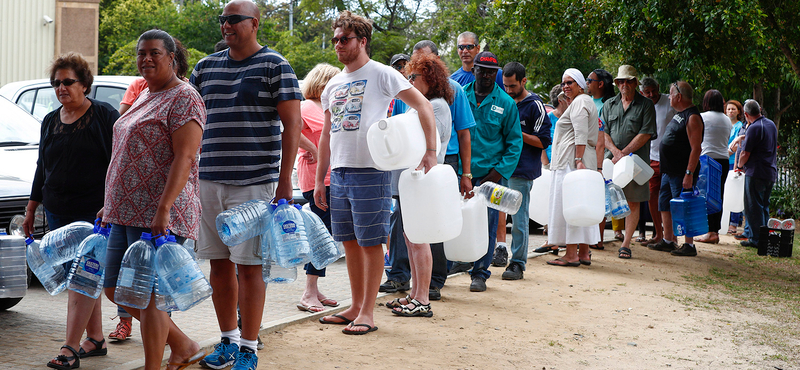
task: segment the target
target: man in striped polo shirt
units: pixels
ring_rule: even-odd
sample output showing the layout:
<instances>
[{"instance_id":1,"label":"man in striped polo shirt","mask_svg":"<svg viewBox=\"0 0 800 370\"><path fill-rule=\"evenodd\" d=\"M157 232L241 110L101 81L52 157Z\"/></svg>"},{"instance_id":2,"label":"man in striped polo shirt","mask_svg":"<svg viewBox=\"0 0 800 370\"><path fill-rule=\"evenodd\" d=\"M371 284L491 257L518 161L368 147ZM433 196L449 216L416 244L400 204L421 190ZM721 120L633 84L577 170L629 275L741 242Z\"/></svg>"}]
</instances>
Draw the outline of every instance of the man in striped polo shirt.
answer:
<instances>
[{"instance_id":1,"label":"man in striped polo shirt","mask_svg":"<svg viewBox=\"0 0 800 370\"><path fill-rule=\"evenodd\" d=\"M212 296L222 338L214 352L201 361L203 366L219 369L232 365L234 369L255 369L257 365L257 340L265 299L265 287L262 277L259 238L254 238L233 247L226 246L218 237L214 219L220 212L253 199L292 199L291 175L301 131L300 102L302 97L294 71L285 58L277 52L259 44L256 37L260 21L259 8L251 1L234 0L228 3L219 19L222 35L229 48L198 61L190 79L200 92L206 104L208 119L203 137L200 161L200 186L202 211L202 224L197 247L197 258L209 259L211 264L210 282L214 292ZM241 333L237 326L237 304L241 315Z\"/></svg>"}]
</instances>

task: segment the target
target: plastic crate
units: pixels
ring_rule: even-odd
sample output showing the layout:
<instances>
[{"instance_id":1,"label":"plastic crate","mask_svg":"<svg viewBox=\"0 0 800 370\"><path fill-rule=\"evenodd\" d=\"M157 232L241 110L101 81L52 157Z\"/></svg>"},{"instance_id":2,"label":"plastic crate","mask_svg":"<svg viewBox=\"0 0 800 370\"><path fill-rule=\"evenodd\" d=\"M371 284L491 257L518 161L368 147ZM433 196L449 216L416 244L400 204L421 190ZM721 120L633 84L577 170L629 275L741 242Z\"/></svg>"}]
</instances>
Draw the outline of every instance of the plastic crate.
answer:
<instances>
[{"instance_id":1,"label":"plastic crate","mask_svg":"<svg viewBox=\"0 0 800 370\"><path fill-rule=\"evenodd\" d=\"M766 255L776 257L792 257L792 252L793 244L794 230L772 229L766 226L761 226L760 230L758 248L757 254L762 256Z\"/></svg>"},{"instance_id":2,"label":"plastic crate","mask_svg":"<svg viewBox=\"0 0 800 370\"><path fill-rule=\"evenodd\" d=\"M722 211L722 201L721 184L722 168L720 164L715 160L706 155L700 156L700 171L697 185L701 194L706 197L706 208L708 214L713 214Z\"/></svg>"}]
</instances>

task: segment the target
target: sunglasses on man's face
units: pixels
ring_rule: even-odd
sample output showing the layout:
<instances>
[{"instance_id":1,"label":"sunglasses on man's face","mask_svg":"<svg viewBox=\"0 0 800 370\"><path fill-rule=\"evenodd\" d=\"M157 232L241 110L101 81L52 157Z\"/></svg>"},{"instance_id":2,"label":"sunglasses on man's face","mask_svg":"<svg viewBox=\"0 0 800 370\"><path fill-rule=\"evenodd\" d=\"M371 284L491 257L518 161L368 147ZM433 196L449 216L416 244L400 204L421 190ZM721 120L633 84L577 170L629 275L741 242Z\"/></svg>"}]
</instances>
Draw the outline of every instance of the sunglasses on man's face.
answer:
<instances>
[{"instance_id":1,"label":"sunglasses on man's face","mask_svg":"<svg viewBox=\"0 0 800 370\"><path fill-rule=\"evenodd\" d=\"M413 83L419 76L419 74L413 73L415 74L410 74L408 77L408 81Z\"/></svg>"},{"instance_id":2,"label":"sunglasses on man's face","mask_svg":"<svg viewBox=\"0 0 800 370\"><path fill-rule=\"evenodd\" d=\"M473 50L473 49L478 46L474 44L466 44L462 45L458 45L457 47L459 50L463 50L465 49L469 50Z\"/></svg>"},{"instance_id":3,"label":"sunglasses on man's face","mask_svg":"<svg viewBox=\"0 0 800 370\"><path fill-rule=\"evenodd\" d=\"M345 37L339 38L335 37L331 38L331 44L335 46L338 43L342 43L340 44L344 46L347 45L350 39L354 39L359 37L357 36L354 36L350 37Z\"/></svg>"},{"instance_id":4,"label":"sunglasses on man's face","mask_svg":"<svg viewBox=\"0 0 800 370\"><path fill-rule=\"evenodd\" d=\"M227 21L228 24L233 25L247 19L253 19L256 17L235 14L233 15L221 15L218 17L220 25L224 25Z\"/></svg>"},{"instance_id":5,"label":"sunglasses on man's face","mask_svg":"<svg viewBox=\"0 0 800 370\"><path fill-rule=\"evenodd\" d=\"M51 84L54 88L58 88L62 84L66 86L70 86L74 84L76 82L78 82L78 80L72 79L66 78L68 79L60 80L53 80L52 79Z\"/></svg>"}]
</instances>

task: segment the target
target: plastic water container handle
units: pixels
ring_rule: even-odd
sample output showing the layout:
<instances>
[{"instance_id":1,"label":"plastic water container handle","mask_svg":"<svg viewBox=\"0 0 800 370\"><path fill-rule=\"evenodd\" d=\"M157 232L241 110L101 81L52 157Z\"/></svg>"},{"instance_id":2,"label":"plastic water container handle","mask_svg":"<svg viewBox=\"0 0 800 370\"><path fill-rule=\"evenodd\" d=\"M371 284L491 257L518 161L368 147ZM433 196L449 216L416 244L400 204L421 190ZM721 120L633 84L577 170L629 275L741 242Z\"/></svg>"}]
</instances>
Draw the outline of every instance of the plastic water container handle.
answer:
<instances>
[{"instance_id":1,"label":"plastic water container handle","mask_svg":"<svg viewBox=\"0 0 800 370\"><path fill-rule=\"evenodd\" d=\"M386 148L387 153L391 156L394 156L396 151L388 135L386 136L384 136L384 144Z\"/></svg>"},{"instance_id":2,"label":"plastic water container handle","mask_svg":"<svg viewBox=\"0 0 800 370\"><path fill-rule=\"evenodd\" d=\"M410 174L413 179L418 179L424 176L424 172L420 170L412 170Z\"/></svg>"}]
</instances>

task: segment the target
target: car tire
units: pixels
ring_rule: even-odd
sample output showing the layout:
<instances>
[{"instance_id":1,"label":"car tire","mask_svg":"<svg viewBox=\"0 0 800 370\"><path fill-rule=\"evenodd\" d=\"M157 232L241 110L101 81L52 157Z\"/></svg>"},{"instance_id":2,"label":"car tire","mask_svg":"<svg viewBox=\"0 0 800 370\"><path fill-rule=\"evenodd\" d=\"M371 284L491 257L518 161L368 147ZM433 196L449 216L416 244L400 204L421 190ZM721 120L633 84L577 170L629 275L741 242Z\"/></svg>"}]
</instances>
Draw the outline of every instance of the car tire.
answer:
<instances>
[{"instance_id":1,"label":"car tire","mask_svg":"<svg viewBox=\"0 0 800 370\"><path fill-rule=\"evenodd\" d=\"M19 297L15 298L0 298L0 311L4 311L14 306L18 303L24 298L22 297Z\"/></svg>"}]
</instances>

